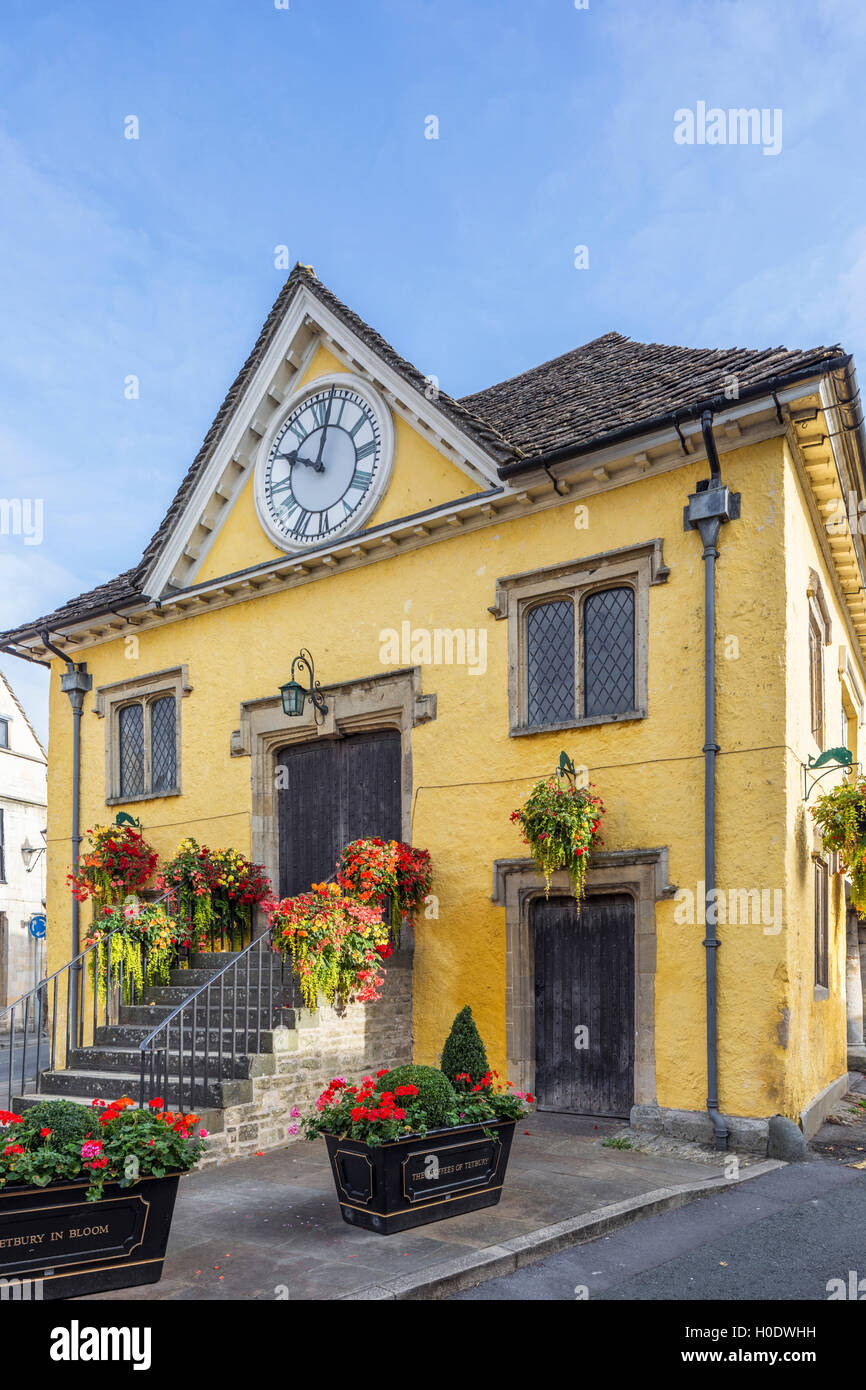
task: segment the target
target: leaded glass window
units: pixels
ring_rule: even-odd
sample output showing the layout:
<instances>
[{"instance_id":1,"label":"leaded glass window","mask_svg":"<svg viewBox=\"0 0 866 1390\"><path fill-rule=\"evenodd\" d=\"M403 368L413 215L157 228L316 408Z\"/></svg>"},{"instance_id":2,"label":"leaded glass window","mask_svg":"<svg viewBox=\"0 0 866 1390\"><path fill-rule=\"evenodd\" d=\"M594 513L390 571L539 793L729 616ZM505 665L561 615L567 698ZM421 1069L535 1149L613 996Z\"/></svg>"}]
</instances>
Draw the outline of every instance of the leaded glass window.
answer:
<instances>
[{"instance_id":1,"label":"leaded glass window","mask_svg":"<svg viewBox=\"0 0 866 1390\"><path fill-rule=\"evenodd\" d=\"M118 720L120 782L120 795L124 797L132 797L143 794L145 787L144 712L142 703L123 706L119 711Z\"/></svg>"},{"instance_id":2,"label":"leaded glass window","mask_svg":"<svg viewBox=\"0 0 866 1390\"><path fill-rule=\"evenodd\" d=\"M151 742L151 789L154 793L174 790L176 783L176 703L173 695L154 700L149 706Z\"/></svg>"},{"instance_id":3,"label":"leaded glass window","mask_svg":"<svg viewBox=\"0 0 866 1390\"><path fill-rule=\"evenodd\" d=\"M569 599L541 603L529 610L526 621L528 722L532 727L571 721L575 715L575 631L573 602Z\"/></svg>"},{"instance_id":4,"label":"leaded glass window","mask_svg":"<svg viewBox=\"0 0 866 1390\"><path fill-rule=\"evenodd\" d=\"M632 711L635 706L635 631L634 590L623 586L604 590L588 595L583 606L584 686L584 715L589 716L615 715Z\"/></svg>"},{"instance_id":5,"label":"leaded glass window","mask_svg":"<svg viewBox=\"0 0 866 1390\"><path fill-rule=\"evenodd\" d=\"M119 707L116 715L117 761L116 784L113 795L123 799L173 793L179 790L177 747L177 707L175 694L142 698Z\"/></svg>"}]
</instances>

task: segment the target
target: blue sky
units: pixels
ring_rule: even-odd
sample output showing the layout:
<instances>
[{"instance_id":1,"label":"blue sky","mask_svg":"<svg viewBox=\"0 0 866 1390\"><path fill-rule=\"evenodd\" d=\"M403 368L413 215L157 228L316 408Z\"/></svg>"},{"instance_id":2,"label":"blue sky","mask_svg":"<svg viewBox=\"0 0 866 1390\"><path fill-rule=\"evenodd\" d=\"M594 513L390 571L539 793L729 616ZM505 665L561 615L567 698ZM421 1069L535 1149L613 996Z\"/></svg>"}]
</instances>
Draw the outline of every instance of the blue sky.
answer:
<instances>
[{"instance_id":1,"label":"blue sky","mask_svg":"<svg viewBox=\"0 0 866 1390\"><path fill-rule=\"evenodd\" d=\"M693 345L804 346L841 341L865 366L866 226L862 170L866 114L862 77L866 8L841 0L593 0L579 10L571 0L290 0L286 10L267 0L150 0L142 7L90 0L4 0L0 52L0 305L0 498L44 498L44 541L0 534L0 629L34 617L137 563L280 288L273 248L282 244L446 390L460 396L502 379L612 329L642 339ZM699 103L782 110L782 149L773 157L754 146L677 145L673 112ZM6 656L0 661L44 737L48 733L44 672ZM140 380L139 400L124 399L124 379L132 373ZM574 246L589 247L589 269L574 269ZM138 116L140 139L123 138L128 115ZM439 118L439 139L424 138L429 115Z\"/></svg>"}]
</instances>

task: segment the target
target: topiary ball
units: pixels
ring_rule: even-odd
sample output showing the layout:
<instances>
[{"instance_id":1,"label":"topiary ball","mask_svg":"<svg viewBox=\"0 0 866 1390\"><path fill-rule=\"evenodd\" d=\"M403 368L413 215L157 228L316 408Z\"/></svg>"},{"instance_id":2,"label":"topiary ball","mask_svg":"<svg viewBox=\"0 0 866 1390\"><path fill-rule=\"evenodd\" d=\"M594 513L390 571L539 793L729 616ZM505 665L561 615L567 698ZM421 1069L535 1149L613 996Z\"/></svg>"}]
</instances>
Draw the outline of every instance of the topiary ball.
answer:
<instances>
[{"instance_id":1,"label":"topiary ball","mask_svg":"<svg viewBox=\"0 0 866 1390\"><path fill-rule=\"evenodd\" d=\"M51 1130L50 1138L45 1142L52 1148L68 1144L79 1144L98 1127L98 1117L91 1106L63 1100L41 1101L25 1111L22 1120L22 1127L37 1136L43 1127Z\"/></svg>"},{"instance_id":2,"label":"topiary ball","mask_svg":"<svg viewBox=\"0 0 866 1390\"><path fill-rule=\"evenodd\" d=\"M449 1081L438 1068L420 1065L410 1064L396 1068L378 1079L377 1084L379 1091L396 1091L398 1086L413 1085L418 1088L418 1094L412 1101L423 1110L428 1127L433 1128L443 1127L452 1123L457 1103L457 1097Z\"/></svg>"}]
</instances>

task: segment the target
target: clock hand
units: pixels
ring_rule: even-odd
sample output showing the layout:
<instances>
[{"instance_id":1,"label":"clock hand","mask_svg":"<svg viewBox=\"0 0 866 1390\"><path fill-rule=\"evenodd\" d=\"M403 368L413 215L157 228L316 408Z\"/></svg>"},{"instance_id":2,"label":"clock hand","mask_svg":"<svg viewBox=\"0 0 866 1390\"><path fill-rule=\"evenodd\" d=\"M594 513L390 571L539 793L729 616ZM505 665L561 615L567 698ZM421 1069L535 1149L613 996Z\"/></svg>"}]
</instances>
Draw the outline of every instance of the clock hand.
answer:
<instances>
[{"instance_id":1,"label":"clock hand","mask_svg":"<svg viewBox=\"0 0 866 1390\"><path fill-rule=\"evenodd\" d=\"M314 463L314 466L317 472L325 471L322 456L329 422L335 388L333 385L329 394L327 411L322 431L317 457Z\"/></svg>"},{"instance_id":2,"label":"clock hand","mask_svg":"<svg viewBox=\"0 0 866 1390\"><path fill-rule=\"evenodd\" d=\"M287 453L275 455L276 458L286 461L290 464L301 463L311 467L316 468L317 464L316 460L305 458L300 456L300 448L303 446L299 446L294 450ZM325 465L321 465L316 471L323 471Z\"/></svg>"}]
</instances>

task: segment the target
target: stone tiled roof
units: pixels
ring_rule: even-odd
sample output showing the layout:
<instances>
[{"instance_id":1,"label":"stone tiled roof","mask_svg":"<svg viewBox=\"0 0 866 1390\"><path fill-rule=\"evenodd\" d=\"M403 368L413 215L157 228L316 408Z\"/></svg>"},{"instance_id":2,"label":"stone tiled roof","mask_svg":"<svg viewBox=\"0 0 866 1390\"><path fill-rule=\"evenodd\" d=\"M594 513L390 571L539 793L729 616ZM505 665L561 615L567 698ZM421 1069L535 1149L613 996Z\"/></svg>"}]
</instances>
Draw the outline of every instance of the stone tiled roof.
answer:
<instances>
[{"instance_id":1,"label":"stone tiled roof","mask_svg":"<svg viewBox=\"0 0 866 1390\"><path fill-rule=\"evenodd\" d=\"M114 612L124 604L142 597L141 587L136 583L137 569L132 569L109 581L68 601L52 613L30 621L0 634L0 645L4 645L34 633L52 630L85 617L93 617Z\"/></svg>"},{"instance_id":2,"label":"stone tiled roof","mask_svg":"<svg viewBox=\"0 0 866 1390\"><path fill-rule=\"evenodd\" d=\"M774 377L806 369L840 354L839 347L792 350L696 349L641 343L611 332L518 376L458 400L440 391L437 407L506 472L526 459L568 446L579 448L678 409L684 410L723 395L727 378L736 373L740 394ZM309 268L297 264L284 285L245 364L232 385L164 517L136 567L70 601L51 614L0 634L0 645L87 617L95 617L142 597L144 580L205 468L248 383L266 353L296 290L303 285L410 385L423 392L428 380L365 322L326 288Z\"/></svg>"},{"instance_id":3,"label":"stone tiled roof","mask_svg":"<svg viewBox=\"0 0 866 1390\"><path fill-rule=\"evenodd\" d=\"M841 354L839 346L807 350L696 349L637 342L612 331L576 349L513 378L461 399L463 405L487 420L527 455L542 454L559 448L600 443L609 435L680 409L686 409L723 395L728 377L736 375L740 395L761 383Z\"/></svg>"}]
</instances>

